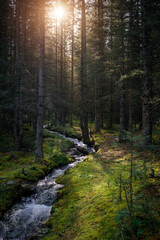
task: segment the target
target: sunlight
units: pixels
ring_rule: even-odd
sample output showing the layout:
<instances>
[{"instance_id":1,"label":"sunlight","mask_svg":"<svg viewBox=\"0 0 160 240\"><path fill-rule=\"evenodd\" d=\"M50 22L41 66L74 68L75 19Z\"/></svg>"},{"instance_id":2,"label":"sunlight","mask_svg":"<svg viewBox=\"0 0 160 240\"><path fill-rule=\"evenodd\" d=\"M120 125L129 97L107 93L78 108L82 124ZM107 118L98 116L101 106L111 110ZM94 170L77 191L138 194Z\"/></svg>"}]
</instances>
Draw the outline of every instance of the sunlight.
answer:
<instances>
[{"instance_id":1,"label":"sunlight","mask_svg":"<svg viewBox=\"0 0 160 240\"><path fill-rule=\"evenodd\" d=\"M65 13L65 11L63 7L62 6L58 6L55 10L55 14L58 20L60 20L64 17Z\"/></svg>"}]
</instances>

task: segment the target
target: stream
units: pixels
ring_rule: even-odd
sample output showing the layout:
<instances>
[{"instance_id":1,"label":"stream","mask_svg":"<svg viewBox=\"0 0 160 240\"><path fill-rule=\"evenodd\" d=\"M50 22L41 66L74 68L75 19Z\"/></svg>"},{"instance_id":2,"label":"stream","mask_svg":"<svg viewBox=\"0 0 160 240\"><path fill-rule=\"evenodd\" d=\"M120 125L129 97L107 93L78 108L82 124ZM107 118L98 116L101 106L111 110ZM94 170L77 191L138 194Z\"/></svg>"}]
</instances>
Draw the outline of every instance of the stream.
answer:
<instances>
[{"instance_id":1,"label":"stream","mask_svg":"<svg viewBox=\"0 0 160 240\"><path fill-rule=\"evenodd\" d=\"M36 186L35 193L28 197L23 197L20 202L16 203L9 211L5 213L3 221L0 222L0 240L29 240L31 236L41 236L46 233L45 222L49 219L52 206L56 203L58 190L64 186L61 184L57 184L56 180L59 176L63 175L66 170L74 167L85 159L84 153L88 154L94 152L93 148L89 147L81 141L78 140L78 139L67 137L64 135L57 132L53 132L60 136L65 138L75 143L75 147L69 150L68 155L72 155L75 159L75 161L60 168L52 170L54 171L48 175L43 179L38 181ZM46 131L54 133L48 130Z\"/></svg>"}]
</instances>

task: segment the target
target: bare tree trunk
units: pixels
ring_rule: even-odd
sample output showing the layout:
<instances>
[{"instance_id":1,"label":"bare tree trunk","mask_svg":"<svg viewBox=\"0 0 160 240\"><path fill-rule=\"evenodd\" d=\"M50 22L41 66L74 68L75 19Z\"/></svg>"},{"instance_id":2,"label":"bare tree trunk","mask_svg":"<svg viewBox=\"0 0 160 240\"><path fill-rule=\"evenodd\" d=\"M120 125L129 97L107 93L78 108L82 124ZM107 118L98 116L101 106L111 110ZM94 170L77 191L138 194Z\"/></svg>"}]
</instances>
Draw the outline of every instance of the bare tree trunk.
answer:
<instances>
[{"instance_id":1,"label":"bare tree trunk","mask_svg":"<svg viewBox=\"0 0 160 240\"><path fill-rule=\"evenodd\" d=\"M60 53L60 98L63 99L64 91L64 78L63 80L64 76L64 26L63 19L61 19L60 28L61 26L61 38ZM60 107L59 123L62 127L64 124L64 107L63 102L61 102Z\"/></svg>"},{"instance_id":2,"label":"bare tree trunk","mask_svg":"<svg viewBox=\"0 0 160 240\"><path fill-rule=\"evenodd\" d=\"M35 154L35 160L36 162L40 160L44 156L43 153L43 130L44 112L44 81L45 63L45 0L41 0L40 11L40 53L40 59L39 78L39 87L38 106L38 111L37 126L36 135Z\"/></svg>"},{"instance_id":3,"label":"bare tree trunk","mask_svg":"<svg viewBox=\"0 0 160 240\"><path fill-rule=\"evenodd\" d=\"M109 124L108 128L111 129L113 128L113 113L114 115L113 106L113 75L111 72L110 79L110 92L109 107ZM110 28L110 33L111 31L110 38L110 50L112 54L113 50L113 10L112 1L111 3L110 18L111 19ZM110 60L111 64L113 60L113 57L111 53L110 55Z\"/></svg>"},{"instance_id":4,"label":"bare tree trunk","mask_svg":"<svg viewBox=\"0 0 160 240\"><path fill-rule=\"evenodd\" d=\"M133 128L133 119L132 106L132 102L131 93L129 93L129 131L132 132Z\"/></svg>"},{"instance_id":5,"label":"bare tree trunk","mask_svg":"<svg viewBox=\"0 0 160 240\"><path fill-rule=\"evenodd\" d=\"M73 124L72 118L73 110L73 91L74 75L74 3L75 5L74 0L73 1L72 5L73 3L72 16L72 54L71 59L72 63L71 64L71 95L70 110L70 126L74 125Z\"/></svg>"},{"instance_id":6,"label":"bare tree trunk","mask_svg":"<svg viewBox=\"0 0 160 240\"><path fill-rule=\"evenodd\" d=\"M125 127L125 84L124 80L121 81L120 92L120 116L119 114L120 122L120 129L119 140L120 142L124 141L123 139ZM125 75L124 74L124 24L123 13L121 13L120 22L121 20L122 27L121 32L122 30L121 35L121 51L120 53L121 57L120 55L121 63L121 76Z\"/></svg>"},{"instance_id":7,"label":"bare tree trunk","mask_svg":"<svg viewBox=\"0 0 160 240\"><path fill-rule=\"evenodd\" d=\"M102 119L100 118L102 118L101 103L101 97L102 93L101 89L102 91L101 86L101 79L98 75L95 81L95 130L96 132L100 132Z\"/></svg>"},{"instance_id":8,"label":"bare tree trunk","mask_svg":"<svg viewBox=\"0 0 160 240\"><path fill-rule=\"evenodd\" d=\"M123 142L123 137L124 133L123 135L125 128L125 97L124 93L125 89L125 85L123 81L121 84L122 84L120 90L120 111L119 115L120 119L120 130L119 141L122 142Z\"/></svg>"},{"instance_id":9,"label":"bare tree trunk","mask_svg":"<svg viewBox=\"0 0 160 240\"><path fill-rule=\"evenodd\" d=\"M113 106L113 80L111 76L110 83L110 92L109 107L109 124L108 128L111 129L113 128L113 113L114 115Z\"/></svg>"},{"instance_id":10,"label":"bare tree trunk","mask_svg":"<svg viewBox=\"0 0 160 240\"><path fill-rule=\"evenodd\" d=\"M81 124L82 136L85 143L89 143L89 135L88 126L87 101L87 97L86 80L86 21L85 4L85 0L82 0L82 8L81 25L81 95L82 99L81 106L82 109L81 114Z\"/></svg>"},{"instance_id":11,"label":"bare tree trunk","mask_svg":"<svg viewBox=\"0 0 160 240\"><path fill-rule=\"evenodd\" d=\"M22 70L22 66L20 52L20 40L21 42L20 35L20 7L19 0L17 0L16 3L16 80L15 93L14 106L15 104L14 111L14 147L16 151L17 151L21 150L22 140L23 129L22 118L22 114L21 107L22 109L21 102L21 81L22 73L21 75Z\"/></svg>"},{"instance_id":12,"label":"bare tree trunk","mask_svg":"<svg viewBox=\"0 0 160 240\"><path fill-rule=\"evenodd\" d=\"M55 38L56 43L56 47L55 52L56 56L54 57L56 57L55 62L55 92L57 98L58 92L58 43L57 39L58 41L57 37L58 39L58 34L57 29L58 31L57 26L57 16L56 18L56 40ZM56 102L55 107L55 120L54 124L57 125L58 119L58 105ZM57 6L57 0L56 2L56 8Z\"/></svg>"},{"instance_id":13,"label":"bare tree trunk","mask_svg":"<svg viewBox=\"0 0 160 240\"><path fill-rule=\"evenodd\" d=\"M99 59L100 59L98 63L98 70L96 79L95 90L95 128L96 132L100 132L100 130L103 125L103 117L102 98L102 84L104 76L103 73L103 65L104 49L104 45L103 26L103 2L102 0L98 0L98 39L98 51Z\"/></svg>"},{"instance_id":14,"label":"bare tree trunk","mask_svg":"<svg viewBox=\"0 0 160 240\"><path fill-rule=\"evenodd\" d=\"M141 0L141 7L142 27L142 45L143 49L142 53L143 57L143 64L144 76L142 84L142 132L144 137L143 140L143 146L145 147L152 143L152 129L151 110L151 102L150 102L152 95L152 88L151 69L151 46L149 40L149 27L146 22L148 22L146 20L148 16L150 13L150 9L149 2L145 0Z\"/></svg>"},{"instance_id":15,"label":"bare tree trunk","mask_svg":"<svg viewBox=\"0 0 160 240\"><path fill-rule=\"evenodd\" d=\"M135 49L134 38L134 28L133 13L132 8L129 12L129 38L130 46L128 52L129 56L128 56L131 60L129 69L132 71L134 70L136 66L135 65L136 60L134 54ZM132 132L133 128L133 96L132 92L133 90L133 80L131 77L128 81L128 99L129 103L128 107L129 121L128 126L129 124L129 131ZM131 0L131 6L133 5L133 1Z\"/></svg>"}]
</instances>

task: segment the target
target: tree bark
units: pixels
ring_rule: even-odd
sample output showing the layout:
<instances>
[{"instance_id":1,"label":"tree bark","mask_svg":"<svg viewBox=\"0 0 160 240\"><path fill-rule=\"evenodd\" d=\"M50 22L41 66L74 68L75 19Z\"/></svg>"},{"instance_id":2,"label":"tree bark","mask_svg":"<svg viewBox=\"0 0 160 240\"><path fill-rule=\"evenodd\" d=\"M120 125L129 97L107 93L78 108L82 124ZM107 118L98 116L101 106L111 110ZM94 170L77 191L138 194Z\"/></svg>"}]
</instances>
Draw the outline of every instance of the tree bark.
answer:
<instances>
[{"instance_id":1,"label":"tree bark","mask_svg":"<svg viewBox=\"0 0 160 240\"><path fill-rule=\"evenodd\" d=\"M63 99L64 93L64 23L62 18L61 20L60 26L61 28L61 42L60 49L61 47L60 52L60 98ZM60 106L59 125L64 126L65 124L65 117L64 102L61 101Z\"/></svg>"},{"instance_id":2,"label":"tree bark","mask_svg":"<svg viewBox=\"0 0 160 240\"><path fill-rule=\"evenodd\" d=\"M55 59L56 57L55 62L55 93L57 98L58 94L58 31L57 20L57 16L56 19L56 24L55 28L56 26L55 32L56 30L56 36L55 40L56 42L55 49L56 47L55 52ZM56 101L55 106L55 125L57 125L58 121L58 105ZM56 8L57 6L57 0L56 1Z\"/></svg>"},{"instance_id":3,"label":"tree bark","mask_svg":"<svg viewBox=\"0 0 160 240\"><path fill-rule=\"evenodd\" d=\"M124 80L121 80L120 93L120 111L119 115L120 123L120 128L119 141L122 142L124 141L123 136L124 136L125 124L125 84ZM120 49L121 47L120 57L121 63L121 67L120 72L122 77L124 74L124 24L123 13L121 13L120 19L122 27L121 32L121 37L120 35L121 40L121 44Z\"/></svg>"},{"instance_id":4,"label":"tree bark","mask_svg":"<svg viewBox=\"0 0 160 240\"><path fill-rule=\"evenodd\" d=\"M111 72L110 77L110 90L109 105L109 123L108 128L111 129L113 128L113 113L114 115L113 106L113 75ZM111 21L110 19L111 22L110 23L110 50L112 54L113 50L113 8L112 3L111 1L110 17ZM110 60L111 64L113 61L113 57L111 53L110 55Z\"/></svg>"},{"instance_id":5,"label":"tree bark","mask_svg":"<svg viewBox=\"0 0 160 240\"><path fill-rule=\"evenodd\" d=\"M103 67L104 49L104 45L103 26L103 4L102 0L98 0L98 25L97 23L98 31L98 53L99 59L98 64L98 68L95 86L95 128L96 132L100 132L100 130L103 125L103 117L102 98L102 84L104 76L103 72Z\"/></svg>"},{"instance_id":6,"label":"tree bark","mask_svg":"<svg viewBox=\"0 0 160 240\"><path fill-rule=\"evenodd\" d=\"M15 88L14 111L14 147L16 151L17 151L21 150L22 140L23 129L22 110L22 105L21 86L22 68L22 62L20 50L21 43L20 34L21 29L20 28L20 4L19 0L17 0L16 3L16 40L15 38L16 44L16 84Z\"/></svg>"},{"instance_id":7,"label":"tree bark","mask_svg":"<svg viewBox=\"0 0 160 240\"><path fill-rule=\"evenodd\" d=\"M73 91L74 75L74 4L75 4L74 0L73 0L72 17L72 49L71 64L71 95L70 110L70 126L74 125L73 124L72 116L73 112Z\"/></svg>"},{"instance_id":8,"label":"tree bark","mask_svg":"<svg viewBox=\"0 0 160 240\"><path fill-rule=\"evenodd\" d=\"M40 159L44 157L43 152L43 130L44 112L44 83L45 65L45 0L41 0L40 11L40 40L39 38L40 44L40 57L39 76L39 87L38 106L38 113L37 124L36 135L35 154L35 160L36 162L40 160Z\"/></svg>"},{"instance_id":9,"label":"tree bark","mask_svg":"<svg viewBox=\"0 0 160 240\"><path fill-rule=\"evenodd\" d=\"M123 136L124 136L125 124L125 97L124 93L125 89L125 85L123 81L121 84L122 84L120 90L120 111L119 115L120 121L120 130L119 141L122 142L124 141Z\"/></svg>"},{"instance_id":10,"label":"tree bark","mask_svg":"<svg viewBox=\"0 0 160 240\"><path fill-rule=\"evenodd\" d=\"M142 122L143 146L145 147L152 143L152 129L151 110L151 102L150 102L152 95L152 88L151 69L151 64L152 58L151 60L152 55L151 50L151 45L149 39L149 32L150 30L147 21L147 19L150 14L150 2L146 0L141 0L141 8L142 36L142 47L143 63L144 77L142 83Z\"/></svg>"},{"instance_id":11,"label":"tree bark","mask_svg":"<svg viewBox=\"0 0 160 240\"><path fill-rule=\"evenodd\" d=\"M133 118L132 105L132 100L130 92L129 94L129 131L132 132L133 128Z\"/></svg>"},{"instance_id":12,"label":"tree bark","mask_svg":"<svg viewBox=\"0 0 160 240\"><path fill-rule=\"evenodd\" d=\"M88 122L87 105L87 97L86 80L86 21L85 4L85 0L82 0L82 7L81 24L81 99L82 97L81 106L81 124L82 136L85 143L89 143L89 139Z\"/></svg>"}]
</instances>

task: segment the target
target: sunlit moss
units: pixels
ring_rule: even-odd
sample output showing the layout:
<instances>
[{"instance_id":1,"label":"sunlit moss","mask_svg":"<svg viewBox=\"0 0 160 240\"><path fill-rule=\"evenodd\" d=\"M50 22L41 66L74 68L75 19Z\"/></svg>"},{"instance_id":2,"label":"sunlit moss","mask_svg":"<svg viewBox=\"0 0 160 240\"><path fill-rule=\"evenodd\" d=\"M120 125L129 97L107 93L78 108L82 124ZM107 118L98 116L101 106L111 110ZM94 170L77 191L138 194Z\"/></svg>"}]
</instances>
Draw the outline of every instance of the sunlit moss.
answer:
<instances>
[{"instance_id":1,"label":"sunlit moss","mask_svg":"<svg viewBox=\"0 0 160 240\"><path fill-rule=\"evenodd\" d=\"M159 213L156 214L157 200L154 192L152 199L146 198L146 191L149 197L150 190L146 190L149 183L152 187L156 185L157 179L149 179L149 171L153 166L158 177L159 162L153 159L158 159L153 154L145 156L141 153L135 151L131 152L127 146L114 143L114 137L102 132L99 136L98 133L95 137L97 144L101 144L99 152L88 156L86 161L78 165L71 171L60 177L57 181L65 185L64 189L61 190L58 195L60 199L52 208L52 216L47 224L51 231L44 239L46 240L51 239L61 240L65 239L80 240L84 240L96 239L94 240L132 239L131 224L134 229L134 236L138 239L154 239L159 226ZM133 176L132 180L133 194L133 210L132 223L131 220L128 205L130 197L130 180L131 158L133 162ZM147 217L147 211L152 218ZM148 227L154 225L154 230ZM120 190L120 176L122 181ZM150 209L146 211L148 206Z\"/></svg>"}]
</instances>

